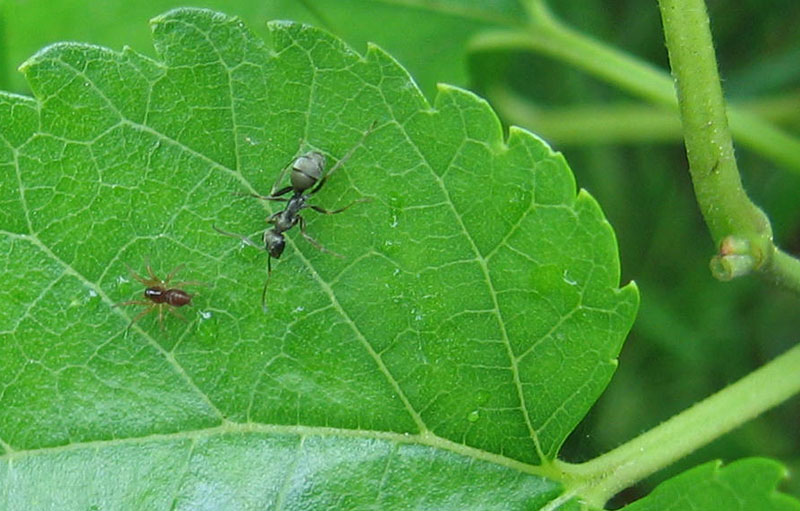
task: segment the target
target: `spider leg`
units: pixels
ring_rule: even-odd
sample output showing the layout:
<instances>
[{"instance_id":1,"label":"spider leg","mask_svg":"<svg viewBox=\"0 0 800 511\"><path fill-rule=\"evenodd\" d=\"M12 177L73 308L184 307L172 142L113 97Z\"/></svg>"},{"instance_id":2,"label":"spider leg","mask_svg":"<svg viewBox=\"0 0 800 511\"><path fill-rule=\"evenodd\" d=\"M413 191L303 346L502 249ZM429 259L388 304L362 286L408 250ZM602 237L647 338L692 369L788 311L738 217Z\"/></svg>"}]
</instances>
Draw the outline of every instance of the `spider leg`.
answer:
<instances>
[{"instance_id":1,"label":"spider leg","mask_svg":"<svg viewBox=\"0 0 800 511\"><path fill-rule=\"evenodd\" d=\"M172 288L180 288L186 286L208 286L208 284L204 282L194 281L180 281L182 282L175 283L170 286Z\"/></svg>"},{"instance_id":2,"label":"spider leg","mask_svg":"<svg viewBox=\"0 0 800 511\"><path fill-rule=\"evenodd\" d=\"M129 272L130 276L149 287L156 285L156 282L160 285L160 281L153 281L149 279L143 277L134 270L128 265L126 263L126 266Z\"/></svg>"},{"instance_id":3,"label":"spider leg","mask_svg":"<svg viewBox=\"0 0 800 511\"><path fill-rule=\"evenodd\" d=\"M169 313L171 313L185 322L189 321L173 307L171 307L167 309Z\"/></svg>"},{"instance_id":4,"label":"spider leg","mask_svg":"<svg viewBox=\"0 0 800 511\"><path fill-rule=\"evenodd\" d=\"M152 302L148 301L140 300L130 300L132 301L127 301L114 304L113 303L113 307L116 307L130 305L141 305L145 306L152 305Z\"/></svg>"},{"instance_id":5,"label":"spider leg","mask_svg":"<svg viewBox=\"0 0 800 511\"><path fill-rule=\"evenodd\" d=\"M155 306L152 302L144 302L148 306L144 310L140 311L131 321L126 328L126 336L127 333L133 325L135 323L143 317L152 311ZM130 303L143 304L140 302L127 302Z\"/></svg>"},{"instance_id":6,"label":"spider leg","mask_svg":"<svg viewBox=\"0 0 800 511\"><path fill-rule=\"evenodd\" d=\"M179 264L181 265L176 266L166 277L162 282L165 286L169 283L176 273L177 273L182 270L185 266L184 264Z\"/></svg>"},{"instance_id":7,"label":"spider leg","mask_svg":"<svg viewBox=\"0 0 800 511\"><path fill-rule=\"evenodd\" d=\"M161 331L164 331L163 320L163 313L164 307L167 305L163 304L160 304L156 307L158 307L158 316L159 326Z\"/></svg>"},{"instance_id":8,"label":"spider leg","mask_svg":"<svg viewBox=\"0 0 800 511\"><path fill-rule=\"evenodd\" d=\"M155 274L151 266L149 261L149 257L146 259L148 259L146 263L146 269L149 276L153 281L156 281L161 282L161 281Z\"/></svg>"}]
</instances>

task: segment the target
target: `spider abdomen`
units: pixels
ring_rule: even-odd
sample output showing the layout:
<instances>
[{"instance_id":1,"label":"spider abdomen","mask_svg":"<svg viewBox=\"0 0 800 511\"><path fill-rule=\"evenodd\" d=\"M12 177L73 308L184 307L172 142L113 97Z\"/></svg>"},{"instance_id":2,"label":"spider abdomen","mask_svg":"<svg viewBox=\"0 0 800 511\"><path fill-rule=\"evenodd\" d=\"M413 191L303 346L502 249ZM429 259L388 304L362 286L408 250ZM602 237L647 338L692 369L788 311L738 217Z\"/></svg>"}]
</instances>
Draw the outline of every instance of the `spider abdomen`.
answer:
<instances>
[{"instance_id":1,"label":"spider abdomen","mask_svg":"<svg viewBox=\"0 0 800 511\"><path fill-rule=\"evenodd\" d=\"M176 307L181 307L190 304L192 296L184 291L176 288L166 289L159 287L148 287L144 292L144 297L155 303L160 304L164 303Z\"/></svg>"}]
</instances>

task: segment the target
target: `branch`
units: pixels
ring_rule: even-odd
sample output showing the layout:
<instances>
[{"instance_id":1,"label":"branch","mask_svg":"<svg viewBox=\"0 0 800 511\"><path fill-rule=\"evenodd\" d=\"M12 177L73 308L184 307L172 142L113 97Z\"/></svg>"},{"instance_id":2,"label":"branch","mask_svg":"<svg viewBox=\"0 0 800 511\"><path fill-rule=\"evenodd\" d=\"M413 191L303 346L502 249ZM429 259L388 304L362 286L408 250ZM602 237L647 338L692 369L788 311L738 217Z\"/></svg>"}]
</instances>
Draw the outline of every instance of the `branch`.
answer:
<instances>
[{"instance_id":1,"label":"branch","mask_svg":"<svg viewBox=\"0 0 800 511\"><path fill-rule=\"evenodd\" d=\"M558 463L558 467L569 477L574 478L575 484L568 484L570 491L584 498L591 504L601 507L616 493L703 446L800 392L800 346L797 346L736 382L638 437L599 457L581 464Z\"/></svg>"},{"instance_id":2,"label":"branch","mask_svg":"<svg viewBox=\"0 0 800 511\"><path fill-rule=\"evenodd\" d=\"M652 65L565 26L549 14L541 2L531 1L532 6L528 7L530 22L528 27L521 29L504 29L482 32L470 41L470 50L477 51L522 50L543 54L573 66L653 104L677 110L677 102L672 80L668 74ZM739 141L769 159L794 172L800 172L800 140L775 125L747 112L736 109L731 109L731 128Z\"/></svg>"}]
</instances>

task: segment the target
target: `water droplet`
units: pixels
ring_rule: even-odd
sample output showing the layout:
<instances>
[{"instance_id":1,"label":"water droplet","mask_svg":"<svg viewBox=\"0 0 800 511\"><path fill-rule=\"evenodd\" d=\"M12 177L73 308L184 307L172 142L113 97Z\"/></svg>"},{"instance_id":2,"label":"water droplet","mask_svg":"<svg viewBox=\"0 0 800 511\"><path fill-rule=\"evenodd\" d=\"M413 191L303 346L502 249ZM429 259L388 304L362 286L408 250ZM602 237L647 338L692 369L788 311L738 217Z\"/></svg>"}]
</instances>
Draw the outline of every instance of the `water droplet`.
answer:
<instances>
[{"instance_id":1,"label":"water droplet","mask_svg":"<svg viewBox=\"0 0 800 511\"><path fill-rule=\"evenodd\" d=\"M97 296L97 294L93 289L89 289L88 293L91 298L92 296L92 298Z\"/></svg>"},{"instance_id":2,"label":"water droplet","mask_svg":"<svg viewBox=\"0 0 800 511\"><path fill-rule=\"evenodd\" d=\"M480 418L480 414L478 410L473 410L468 414L467 419L468 421L473 423L475 422Z\"/></svg>"}]
</instances>

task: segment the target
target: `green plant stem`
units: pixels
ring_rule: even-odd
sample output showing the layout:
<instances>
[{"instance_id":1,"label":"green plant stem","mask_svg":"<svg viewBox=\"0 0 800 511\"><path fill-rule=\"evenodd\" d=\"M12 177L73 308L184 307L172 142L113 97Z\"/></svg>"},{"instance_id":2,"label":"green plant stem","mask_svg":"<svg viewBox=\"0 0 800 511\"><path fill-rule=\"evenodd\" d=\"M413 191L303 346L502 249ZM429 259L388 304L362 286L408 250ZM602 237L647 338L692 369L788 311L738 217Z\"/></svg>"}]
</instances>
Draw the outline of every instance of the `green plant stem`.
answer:
<instances>
[{"instance_id":1,"label":"green plant stem","mask_svg":"<svg viewBox=\"0 0 800 511\"><path fill-rule=\"evenodd\" d=\"M510 29L482 32L471 41L470 48L475 51L520 50L537 52L562 61L595 76L654 104L677 110L677 102L672 80L664 71L569 28L551 16L540 2L529 2L530 25L523 29ZM792 171L800 172L800 140L769 123L747 112L733 110L731 114L731 129L742 144L751 147L766 157Z\"/></svg>"},{"instance_id":2,"label":"green plant stem","mask_svg":"<svg viewBox=\"0 0 800 511\"><path fill-rule=\"evenodd\" d=\"M727 121L726 109L717 68L708 17L703 0L659 0L669 57L677 89L685 142L695 193L699 205L714 240L720 247L720 254L712 260L712 270L718 278L727 279L758 269L769 278L794 291L800 292L800 263L776 248L772 240L772 230L766 215L749 199L742 187Z\"/></svg>"},{"instance_id":3,"label":"green plant stem","mask_svg":"<svg viewBox=\"0 0 800 511\"><path fill-rule=\"evenodd\" d=\"M583 497L591 504L600 507L616 493L666 466L800 392L800 346L796 346L752 373L640 436L597 458L581 464L558 462L560 469L574 481L568 484L570 492Z\"/></svg>"},{"instance_id":4,"label":"green plant stem","mask_svg":"<svg viewBox=\"0 0 800 511\"><path fill-rule=\"evenodd\" d=\"M496 85L486 91L495 109L510 123L531 129L558 145L614 144L636 142L676 142L684 138L678 113L672 109L638 103L590 104L553 108L541 106L503 85ZM772 122L790 122L796 120L800 111L800 93L783 96L757 99L740 103L738 108L752 115L760 116Z\"/></svg>"},{"instance_id":5,"label":"green plant stem","mask_svg":"<svg viewBox=\"0 0 800 511\"><path fill-rule=\"evenodd\" d=\"M527 29L486 31L481 33L470 42L471 49L479 51L509 49L519 49L532 51L546 55L574 66L647 100L653 103L675 108L677 105L671 80L663 71L632 56L612 48L565 25L550 16L537 16Z\"/></svg>"},{"instance_id":6,"label":"green plant stem","mask_svg":"<svg viewBox=\"0 0 800 511\"><path fill-rule=\"evenodd\" d=\"M701 0L669 0L660 3L670 59L680 96L680 110L691 171L697 199L715 242L720 245L723 240L733 239L729 245L741 250L746 246L746 253L722 253L712 261L712 270L718 278L726 280L758 269L787 288L800 291L800 281L789 256L777 250L772 242L771 226L762 211L750 201L742 188L734 155L705 6ZM471 42L475 50L526 49L545 54L571 64L658 105L675 109L677 102L672 80L662 72L651 66L566 27L553 18L541 2L530 0L527 5L531 25L525 29L493 31L481 34ZM732 129L743 143L795 171L800 171L800 141L760 118L739 110L731 110Z\"/></svg>"},{"instance_id":7,"label":"green plant stem","mask_svg":"<svg viewBox=\"0 0 800 511\"><path fill-rule=\"evenodd\" d=\"M659 0L665 35L671 65L677 88L686 149L696 197L714 239L718 244L725 236L736 235L758 245L762 259L766 257L771 230L765 215L748 198L742 187L727 120L726 109L719 78L708 18L703 0Z\"/></svg>"},{"instance_id":8,"label":"green plant stem","mask_svg":"<svg viewBox=\"0 0 800 511\"><path fill-rule=\"evenodd\" d=\"M768 263L762 271L777 284L793 291L800 295L800 260L774 247L774 252Z\"/></svg>"}]
</instances>

